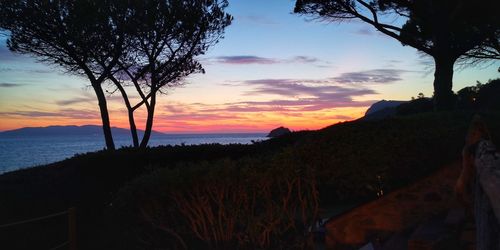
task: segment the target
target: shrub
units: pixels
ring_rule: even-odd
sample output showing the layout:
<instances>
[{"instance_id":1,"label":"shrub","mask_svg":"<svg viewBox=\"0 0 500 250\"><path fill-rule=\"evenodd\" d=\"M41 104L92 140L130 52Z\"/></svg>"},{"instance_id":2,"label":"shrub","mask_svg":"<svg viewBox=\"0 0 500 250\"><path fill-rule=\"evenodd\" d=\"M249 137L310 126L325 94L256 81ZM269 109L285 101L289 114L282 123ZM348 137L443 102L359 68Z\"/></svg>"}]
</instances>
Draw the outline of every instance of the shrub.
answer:
<instances>
[{"instance_id":1,"label":"shrub","mask_svg":"<svg viewBox=\"0 0 500 250\"><path fill-rule=\"evenodd\" d=\"M408 184L431 173L444 164L450 163L459 157L465 134L473 112L445 112L413 115L372 122L349 122L335 125L307 135L295 144L265 156L254 155L242 158L178 164L171 168L164 168L135 180L121 190L113 209L114 213L121 214L118 221L133 222L122 227L137 230L130 235L141 237L134 246L148 244L150 248L166 245L181 249L185 245L189 248L299 248L310 243L310 238L304 237L305 225L310 225L315 216L319 201L324 205L344 205L375 199L378 188L382 187L385 193ZM493 131L500 129L500 116L496 113L482 113ZM493 133L497 141L499 133Z\"/></svg>"},{"instance_id":2,"label":"shrub","mask_svg":"<svg viewBox=\"0 0 500 250\"><path fill-rule=\"evenodd\" d=\"M478 101L479 107L483 110L489 110L500 111L500 98L499 100L500 92L500 79L494 79L496 80L491 80L480 88L478 95Z\"/></svg>"},{"instance_id":3,"label":"shrub","mask_svg":"<svg viewBox=\"0 0 500 250\"><path fill-rule=\"evenodd\" d=\"M397 107L396 110L396 114L399 115L409 115L421 113L425 112L429 112L433 111L434 107L433 99L429 98L421 97L423 98L418 98L402 104Z\"/></svg>"},{"instance_id":4,"label":"shrub","mask_svg":"<svg viewBox=\"0 0 500 250\"><path fill-rule=\"evenodd\" d=\"M128 225L120 224L129 230L135 230L131 235L139 235L142 239L134 239L132 244L138 248L198 248L231 249L235 248L252 249L266 249L273 248L296 249L311 246L312 240L307 231L307 226L312 224L316 216L319 204L314 171L308 166L297 164L290 150L270 159L263 159L222 160L210 163L184 164L173 169L162 169L155 173L141 177L121 190L113 208L117 221L128 221Z\"/></svg>"}]
</instances>

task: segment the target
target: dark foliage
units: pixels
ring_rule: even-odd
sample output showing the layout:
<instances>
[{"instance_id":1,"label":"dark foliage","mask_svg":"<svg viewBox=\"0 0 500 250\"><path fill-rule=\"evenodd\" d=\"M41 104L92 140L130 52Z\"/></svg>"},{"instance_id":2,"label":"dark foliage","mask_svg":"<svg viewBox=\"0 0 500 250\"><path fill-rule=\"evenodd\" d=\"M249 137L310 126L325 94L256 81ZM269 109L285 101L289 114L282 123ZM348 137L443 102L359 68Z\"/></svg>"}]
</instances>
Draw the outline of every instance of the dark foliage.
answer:
<instances>
[{"instance_id":1,"label":"dark foliage","mask_svg":"<svg viewBox=\"0 0 500 250\"><path fill-rule=\"evenodd\" d=\"M99 245L108 241L107 235L101 235L98 229L107 226L104 222L103 211L113 200L118 190L126 183L143 174L150 173L160 168L173 168L181 162L197 162L217 160L222 158L237 159L246 156L258 155L264 158L272 156L276 151L283 147L294 143L306 134L298 133L251 145L228 145L212 144L192 146L167 146L143 149L125 148L111 152L103 151L79 155L67 160L45 166L30 168L0 175L0 223L2 224L61 211L73 206L78 207L78 236L80 246L84 249L99 249ZM57 242L56 236L60 235L64 239L65 226L61 229L59 221L49 221L44 224L27 225L19 230L6 231L0 234L0 240L5 247L17 244L16 249L31 249L44 246L51 248L50 242ZM38 233L24 234L25 231Z\"/></svg>"},{"instance_id":2,"label":"dark foliage","mask_svg":"<svg viewBox=\"0 0 500 250\"><path fill-rule=\"evenodd\" d=\"M485 110L492 110L499 111L500 109L500 79L495 79L481 86L481 87L478 92L477 104L480 109Z\"/></svg>"},{"instance_id":3,"label":"dark foliage","mask_svg":"<svg viewBox=\"0 0 500 250\"><path fill-rule=\"evenodd\" d=\"M396 108L396 114L399 115L408 115L426 112L432 112L434 109L434 103L432 99L430 98L418 98L405 103L404 103L400 105Z\"/></svg>"},{"instance_id":4,"label":"dark foliage","mask_svg":"<svg viewBox=\"0 0 500 250\"><path fill-rule=\"evenodd\" d=\"M294 160L293 151L289 150L268 159L257 157L199 163L179 166L172 170L165 169L142 177L124 187L108 212L113 221L108 235L117 239L109 242L115 242L110 248L125 249L183 248L194 249L303 249L312 247L311 237L307 232L308 225L312 225L318 210L318 197L313 169ZM285 160L288 164L282 164Z\"/></svg>"},{"instance_id":5,"label":"dark foliage","mask_svg":"<svg viewBox=\"0 0 500 250\"><path fill-rule=\"evenodd\" d=\"M428 113L370 122L357 121L339 124L311 133L294 144L276 152L272 157L261 158L256 155L250 158L242 158L237 161L223 161L205 162L189 166L203 172L202 176L221 176L204 184L207 191L212 186L228 184L241 180L236 174L220 173L221 169L229 168L246 169L250 166L259 169L274 169L284 176L291 170L304 167L313 171L316 177L321 205L339 205L357 203L374 199L378 190L379 177L385 193L408 184L433 172L440 166L451 162L459 157L464 137L473 113L465 112L453 113ZM177 244L177 239L166 230L159 228L160 224L171 226L178 222L181 229L185 215L174 216L181 221L173 222L164 214L154 219L139 212L145 207L154 211L168 211L173 214L179 213L167 193L185 192L184 197L198 196L192 192L190 186L197 182L204 183L204 178L197 174L183 173L182 178L176 173L162 171L155 174L141 177L123 189L112 213L118 216L114 219L125 224L114 224L128 232L130 243L125 245L133 249L144 248L144 244L154 247ZM500 116L496 114L482 114L495 131L500 131ZM189 229L179 230L181 238L189 239L192 234ZM206 247L207 242L191 236L194 240L188 242ZM228 197L226 205L219 209L225 211L233 208ZM285 246L280 237L274 236L273 240ZM279 203L280 199L274 196L275 203ZM257 175L264 180L267 175ZM259 186L256 180L253 187ZM261 223L257 218L254 223ZM494 140L500 139L497 134ZM116 237L123 238L119 233ZM175 169L181 170L187 166Z\"/></svg>"},{"instance_id":6,"label":"dark foliage","mask_svg":"<svg viewBox=\"0 0 500 250\"><path fill-rule=\"evenodd\" d=\"M339 205L363 202L376 198L379 175L386 193L405 185L431 173L440 166L455 160L459 157L465 134L473 114L470 110L438 113L432 112L375 121L361 121L341 123L318 131L296 132L264 142L251 145L214 145L157 147L142 150L126 148L111 152L104 151L82 155L44 167L39 167L0 175L0 221L5 223L59 211L75 205L79 210L78 229L81 249L107 248L112 245L110 239L117 236L135 248L138 236L143 244L164 245L176 241L161 230L157 229L134 209L146 203L150 215L159 216L154 208L171 207L172 203L162 199L166 194L164 186L171 192L185 192L187 198L190 192L182 183L199 183L202 190L206 182L220 185L217 190L225 190L224 182L235 190L251 188L251 183L236 185L253 171L242 173L238 169L255 169L253 177L264 176L272 183L280 177L281 172L293 174L294 169L309 169L316 177L321 205ZM37 233L23 238L32 240L24 241L28 249L50 241L54 235L52 228L61 222L55 221L43 226L34 226L22 230ZM495 143L499 143L500 119L499 113L483 113L484 118L492 131ZM11 242L20 238L19 234L11 232L0 235L2 242ZM195 237L189 244L206 244ZM124 225L123 232L116 232L116 226ZM138 225L139 234L128 226ZM273 242L279 242L281 238L273 236ZM285 235L295 235L291 231Z\"/></svg>"},{"instance_id":7,"label":"dark foliage","mask_svg":"<svg viewBox=\"0 0 500 250\"><path fill-rule=\"evenodd\" d=\"M496 111L500 110L500 102L498 97L500 96L500 79L490 80L484 84L478 81L476 85L463 88L457 92L457 109L482 110L482 111L487 110Z\"/></svg>"},{"instance_id":8,"label":"dark foliage","mask_svg":"<svg viewBox=\"0 0 500 250\"><path fill-rule=\"evenodd\" d=\"M476 86L472 86L466 87L462 89L457 92L457 108L460 109L476 109L477 107L478 99L479 95L479 91L483 85L479 82Z\"/></svg>"},{"instance_id":9,"label":"dark foliage","mask_svg":"<svg viewBox=\"0 0 500 250\"><path fill-rule=\"evenodd\" d=\"M474 86L465 87L458 91L454 97L455 102L454 109L459 110L491 111L496 111L500 110L500 102L498 98L500 95L500 79L493 80L489 80L486 84L479 82ZM434 105L433 98L426 98L423 96L419 96L418 98L402 104L396 107L396 111L395 115L408 115L434 111Z\"/></svg>"}]
</instances>

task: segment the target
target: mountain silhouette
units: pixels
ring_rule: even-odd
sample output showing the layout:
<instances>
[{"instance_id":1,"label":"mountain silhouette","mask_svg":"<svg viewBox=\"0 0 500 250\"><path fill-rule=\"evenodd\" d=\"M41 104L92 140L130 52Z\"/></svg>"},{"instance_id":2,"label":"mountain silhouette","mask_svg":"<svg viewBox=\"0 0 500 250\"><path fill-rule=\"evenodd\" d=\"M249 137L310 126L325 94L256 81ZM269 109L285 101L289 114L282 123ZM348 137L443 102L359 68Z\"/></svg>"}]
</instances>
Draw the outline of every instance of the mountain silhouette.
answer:
<instances>
[{"instance_id":1,"label":"mountain silhouette","mask_svg":"<svg viewBox=\"0 0 500 250\"><path fill-rule=\"evenodd\" d=\"M66 126L58 126L36 127L27 127L6 131L0 132L0 136L102 136L103 132L102 127L97 125L84 125L80 126L72 125ZM130 130L116 127L112 127L112 135L130 135ZM156 131L152 131L153 135L162 135L164 134ZM138 134L142 134L145 132L142 130L138 130Z\"/></svg>"},{"instance_id":2,"label":"mountain silhouette","mask_svg":"<svg viewBox=\"0 0 500 250\"><path fill-rule=\"evenodd\" d=\"M393 116L396 114L396 110L398 106L402 104L407 103L407 101L386 100L382 100L380 101L375 103L370 106L363 117L359 119L364 120L377 120L382 119Z\"/></svg>"}]
</instances>

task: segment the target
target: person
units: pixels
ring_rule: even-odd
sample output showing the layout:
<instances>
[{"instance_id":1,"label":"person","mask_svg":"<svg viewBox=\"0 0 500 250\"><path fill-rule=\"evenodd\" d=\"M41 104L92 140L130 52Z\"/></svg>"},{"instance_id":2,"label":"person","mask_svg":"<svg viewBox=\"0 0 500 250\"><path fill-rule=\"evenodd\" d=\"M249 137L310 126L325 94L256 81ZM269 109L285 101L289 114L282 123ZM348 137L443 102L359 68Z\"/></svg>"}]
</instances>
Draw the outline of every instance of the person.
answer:
<instances>
[{"instance_id":1,"label":"person","mask_svg":"<svg viewBox=\"0 0 500 250\"><path fill-rule=\"evenodd\" d=\"M490 134L485 124L479 116L475 116L471 124L465 140L465 145L462 151L463 164L461 173L455 185L455 191L460 201L467 206L471 206L473 201L475 222L476 226L476 250L500 250L500 155L492 143Z\"/></svg>"}]
</instances>

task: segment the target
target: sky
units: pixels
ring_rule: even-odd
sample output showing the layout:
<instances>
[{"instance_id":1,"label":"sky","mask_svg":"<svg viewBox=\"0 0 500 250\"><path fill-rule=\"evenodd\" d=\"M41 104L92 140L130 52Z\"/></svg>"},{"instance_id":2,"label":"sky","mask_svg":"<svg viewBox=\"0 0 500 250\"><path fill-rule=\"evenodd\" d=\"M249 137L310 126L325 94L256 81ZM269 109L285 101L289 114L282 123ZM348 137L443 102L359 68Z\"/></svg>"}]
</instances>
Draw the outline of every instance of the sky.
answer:
<instances>
[{"instance_id":1,"label":"sky","mask_svg":"<svg viewBox=\"0 0 500 250\"><path fill-rule=\"evenodd\" d=\"M326 23L292 13L295 1L285 0L229 0L229 6L226 10L234 17L234 21L226 30L224 38L199 58L207 73L188 76L183 86L168 90L166 94L160 96L155 113L154 130L170 133L266 132L278 126L284 126L294 130L312 130L361 117L371 104L380 100L407 100L421 92L426 96L432 96L433 66L432 60L413 49L379 33L369 26L360 22ZM0 37L0 131L36 126L101 124L97 101L87 79L65 73L59 68L41 63L30 57L11 53L6 47L6 37ZM497 70L500 66L500 61L471 68L456 67L454 78L454 91L481 82L500 77ZM112 126L127 128L128 124L125 107L118 93L108 93L108 99ZM144 126L145 111L139 110L136 115L139 129Z\"/></svg>"}]
</instances>

